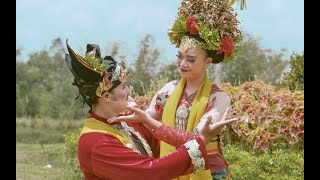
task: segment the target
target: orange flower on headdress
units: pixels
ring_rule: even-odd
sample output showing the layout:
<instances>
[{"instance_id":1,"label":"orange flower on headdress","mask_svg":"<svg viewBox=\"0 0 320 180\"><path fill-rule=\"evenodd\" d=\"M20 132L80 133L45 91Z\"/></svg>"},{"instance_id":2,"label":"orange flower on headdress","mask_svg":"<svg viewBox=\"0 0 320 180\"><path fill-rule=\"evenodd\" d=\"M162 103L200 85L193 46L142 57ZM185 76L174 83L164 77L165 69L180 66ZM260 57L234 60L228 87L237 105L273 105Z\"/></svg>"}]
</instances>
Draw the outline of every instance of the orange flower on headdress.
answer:
<instances>
[{"instance_id":1,"label":"orange flower on headdress","mask_svg":"<svg viewBox=\"0 0 320 180\"><path fill-rule=\"evenodd\" d=\"M192 35L197 35L199 34L199 30L196 28L197 24L197 21L194 19L196 18L190 17L186 20L186 26L189 31Z\"/></svg>"},{"instance_id":2,"label":"orange flower on headdress","mask_svg":"<svg viewBox=\"0 0 320 180\"><path fill-rule=\"evenodd\" d=\"M106 71L105 73L104 71L103 81L105 88L105 90L109 90L112 86L113 84L112 83L108 78L110 75L110 73Z\"/></svg>"},{"instance_id":3,"label":"orange flower on headdress","mask_svg":"<svg viewBox=\"0 0 320 180\"><path fill-rule=\"evenodd\" d=\"M221 54L224 53L224 57L228 56L229 55L233 54L234 50L234 45L233 40L230 36L226 35L221 38L220 48L221 46L220 50L217 51L217 54Z\"/></svg>"}]
</instances>

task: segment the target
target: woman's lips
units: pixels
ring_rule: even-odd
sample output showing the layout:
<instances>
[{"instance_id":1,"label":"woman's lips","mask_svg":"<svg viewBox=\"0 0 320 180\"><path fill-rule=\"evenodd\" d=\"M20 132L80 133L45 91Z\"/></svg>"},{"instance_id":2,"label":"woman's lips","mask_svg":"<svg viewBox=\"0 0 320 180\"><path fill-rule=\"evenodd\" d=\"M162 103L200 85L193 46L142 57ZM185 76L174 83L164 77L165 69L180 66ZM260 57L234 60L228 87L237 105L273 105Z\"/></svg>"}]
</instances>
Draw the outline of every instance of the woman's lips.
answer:
<instances>
[{"instance_id":1,"label":"woman's lips","mask_svg":"<svg viewBox=\"0 0 320 180\"><path fill-rule=\"evenodd\" d=\"M182 72L188 72L188 70L182 69L179 70Z\"/></svg>"}]
</instances>

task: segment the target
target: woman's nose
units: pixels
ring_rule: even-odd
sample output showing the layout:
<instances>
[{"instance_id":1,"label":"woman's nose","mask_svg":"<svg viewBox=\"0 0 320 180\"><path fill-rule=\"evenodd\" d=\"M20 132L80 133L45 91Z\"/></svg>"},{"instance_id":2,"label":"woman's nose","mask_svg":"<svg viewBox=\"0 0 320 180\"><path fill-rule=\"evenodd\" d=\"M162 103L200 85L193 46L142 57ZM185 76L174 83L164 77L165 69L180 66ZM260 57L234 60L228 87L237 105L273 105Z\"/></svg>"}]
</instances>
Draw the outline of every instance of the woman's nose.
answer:
<instances>
[{"instance_id":1,"label":"woman's nose","mask_svg":"<svg viewBox=\"0 0 320 180\"><path fill-rule=\"evenodd\" d=\"M185 60L182 60L180 64L180 67L187 67L187 64Z\"/></svg>"}]
</instances>

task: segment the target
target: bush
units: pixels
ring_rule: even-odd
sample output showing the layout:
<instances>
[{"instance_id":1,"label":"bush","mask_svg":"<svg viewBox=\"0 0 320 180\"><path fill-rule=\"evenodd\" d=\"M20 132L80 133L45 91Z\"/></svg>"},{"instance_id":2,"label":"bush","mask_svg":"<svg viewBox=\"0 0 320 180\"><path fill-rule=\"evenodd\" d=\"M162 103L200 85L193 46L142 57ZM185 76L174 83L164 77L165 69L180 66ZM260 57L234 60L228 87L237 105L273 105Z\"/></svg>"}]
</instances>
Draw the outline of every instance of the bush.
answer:
<instances>
[{"instance_id":1,"label":"bush","mask_svg":"<svg viewBox=\"0 0 320 180\"><path fill-rule=\"evenodd\" d=\"M233 87L229 84L222 84L222 88L231 95L233 112L233 116L241 117L242 121L238 121L230 125L226 134L226 143L234 143L238 142L244 146L251 147L265 151L271 148L284 148L289 147L300 149L304 148L304 94L300 92L293 93L287 88L279 89L273 86L265 84L258 80L250 82L246 82L238 87Z\"/></svg>"},{"instance_id":2,"label":"bush","mask_svg":"<svg viewBox=\"0 0 320 180\"><path fill-rule=\"evenodd\" d=\"M230 144L225 146L225 152L224 156L226 160L230 163L231 178L234 180L254 180L258 179L287 180L300 180L304 179L304 151L299 151L291 149L286 150L280 149L275 150L271 153L267 152L263 153L258 153L254 151L247 152L242 149L239 146Z\"/></svg>"},{"instance_id":3,"label":"bush","mask_svg":"<svg viewBox=\"0 0 320 180\"><path fill-rule=\"evenodd\" d=\"M83 179L83 175L81 170L80 169L78 158L77 149L78 139L79 141L80 130L79 133L73 133L67 134L64 136L65 140L65 150L64 154L66 159L66 161L70 166L75 174L76 177L78 177L78 179Z\"/></svg>"}]
</instances>

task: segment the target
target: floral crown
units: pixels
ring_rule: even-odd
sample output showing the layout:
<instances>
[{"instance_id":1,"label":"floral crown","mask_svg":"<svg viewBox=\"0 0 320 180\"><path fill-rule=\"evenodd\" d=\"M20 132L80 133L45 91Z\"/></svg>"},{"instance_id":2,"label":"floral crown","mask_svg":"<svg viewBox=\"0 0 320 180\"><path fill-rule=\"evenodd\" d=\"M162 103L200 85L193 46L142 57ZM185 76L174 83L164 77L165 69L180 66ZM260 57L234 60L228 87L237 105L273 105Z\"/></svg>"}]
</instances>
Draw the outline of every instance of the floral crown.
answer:
<instances>
[{"instance_id":1,"label":"floral crown","mask_svg":"<svg viewBox=\"0 0 320 180\"><path fill-rule=\"evenodd\" d=\"M242 39L242 34L238 27L239 22L236 18L237 13L233 13L233 8L224 0L183 0L178 12L177 17L171 29L169 29L168 34L170 40L177 48L181 45L185 50L197 47L209 50L214 51L216 55L223 55L219 62L227 63L231 61L237 52L239 43Z\"/></svg>"},{"instance_id":2,"label":"floral crown","mask_svg":"<svg viewBox=\"0 0 320 180\"><path fill-rule=\"evenodd\" d=\"M68 66L75 78L75 85L78 87L84 87L93 88L97 87L94 93L100 98L104 92L109 90L114 87L118 86L121 82L125 81L129 73L124 58L122 58L122 63L117 63L111 56L107 56L103 59L101 58L100 54L100 49L98 45L92 44L87 44L87 50L84 57L81 56L74 52L69 45L67 39L67 48L69 52L66 56L66 61ZM88 96L85 93L84 96ZM98 83L98 86L95 85Z\"/></svg>"}]
</instances>

